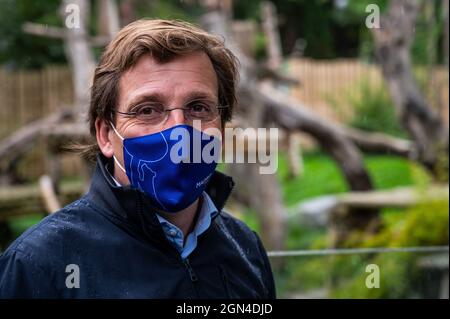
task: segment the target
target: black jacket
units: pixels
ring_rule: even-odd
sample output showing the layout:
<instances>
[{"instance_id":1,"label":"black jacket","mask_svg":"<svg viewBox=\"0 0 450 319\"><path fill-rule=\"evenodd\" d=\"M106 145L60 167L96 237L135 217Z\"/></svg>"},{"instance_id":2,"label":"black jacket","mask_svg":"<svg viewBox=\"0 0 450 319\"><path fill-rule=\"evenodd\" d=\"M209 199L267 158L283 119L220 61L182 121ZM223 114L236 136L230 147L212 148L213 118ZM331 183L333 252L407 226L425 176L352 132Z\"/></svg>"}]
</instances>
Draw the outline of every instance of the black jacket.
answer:
<instances>
[{"instance_id":1,"label":"black jacket","mask_svg":"<svg viewBox=\"0 0 450 319\"><path fill-rule=\"evenodd\" d=\"M257 235L243 223L222 210L234 184L231 178L216 171L208 186L207 191L220 213L213 220L209 229L198 237L198 246L184 262L178 252L168 241L150 205L142 193L129 187L117 188L105 168L106 158L99 156L89 192L80 199L47 217L20 236L0 257L0 298L200 298L276 298L272 273L266 253ZM67 288L66 279L73 287L75 271L71 264L78 266L79 274L79 288Z\"/></svg>"}]
</instances>

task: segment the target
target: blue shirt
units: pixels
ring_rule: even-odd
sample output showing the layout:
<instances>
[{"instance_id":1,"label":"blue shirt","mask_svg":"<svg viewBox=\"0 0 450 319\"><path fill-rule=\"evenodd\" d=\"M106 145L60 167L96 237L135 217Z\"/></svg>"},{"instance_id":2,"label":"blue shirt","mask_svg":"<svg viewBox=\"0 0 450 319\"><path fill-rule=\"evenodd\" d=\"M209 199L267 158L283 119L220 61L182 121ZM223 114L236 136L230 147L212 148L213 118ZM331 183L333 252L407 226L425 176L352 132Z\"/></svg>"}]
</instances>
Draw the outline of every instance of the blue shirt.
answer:
<instances>
[{"instance_id":1,"label":"blue shirt","mask_svg":"<svg viewBox=\"0 0 450 319\"><path fill-rule=\"evenodd\" d=\"M197 221L192 232L188 234L185 242L183 233L180 229L158 214L156 215L161 225L166 237L174 246L179 252L183 260L187 258L195 249L197 246L197 238L210 227L212 218L218 214L218 210L209 196L205 191L202 194L203 199L202 204ZM112 175L111 176L117 186L122 186Z\"/></svg>"},{"instance_id":2,"label":"blue shirt","mask_svg":"<svg viewBox=\"0 0 450 319\"><path fill-rule=\"evenodd\" d=\"M218 214L218 211L214 204L207 193L203 191L203 201L196 224L192 232L188 234L185 243L182 231L179 228L168 221L160 215L156 214L165 234L167 238L177 249L181 255L182 259L186 259L197 246L197 238L209 228L213 217Z\"/></svg>"}]
</instances>

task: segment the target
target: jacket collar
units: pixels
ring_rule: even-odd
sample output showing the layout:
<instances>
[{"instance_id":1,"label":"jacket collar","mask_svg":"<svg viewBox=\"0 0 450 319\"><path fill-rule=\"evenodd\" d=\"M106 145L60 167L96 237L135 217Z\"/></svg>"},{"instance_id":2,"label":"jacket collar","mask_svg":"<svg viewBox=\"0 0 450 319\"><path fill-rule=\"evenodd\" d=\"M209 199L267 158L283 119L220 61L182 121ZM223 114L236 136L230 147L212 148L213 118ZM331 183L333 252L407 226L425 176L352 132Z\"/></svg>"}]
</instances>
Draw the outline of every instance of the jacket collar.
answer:
<instances>
[{"instance_id":1,"label":"jacket collar","mask_svg":"<svg viewBox=\"0 0 450 319\"><path fill-rule=\"evenodd\" d=\"M129 186L118 187L106 168L113 163L100 153L97 157L97 161L91 183L90 190L86 196L95 204L104 210L127 219L133 223L144 224L151 227L155 227L161 230L160 224L155 213L155 210L147 196L142 192ZM220 214L235 184L231 177L217 171L215 171L209 182L205 190L210 197Z\"/></svg>"}]
</instances>

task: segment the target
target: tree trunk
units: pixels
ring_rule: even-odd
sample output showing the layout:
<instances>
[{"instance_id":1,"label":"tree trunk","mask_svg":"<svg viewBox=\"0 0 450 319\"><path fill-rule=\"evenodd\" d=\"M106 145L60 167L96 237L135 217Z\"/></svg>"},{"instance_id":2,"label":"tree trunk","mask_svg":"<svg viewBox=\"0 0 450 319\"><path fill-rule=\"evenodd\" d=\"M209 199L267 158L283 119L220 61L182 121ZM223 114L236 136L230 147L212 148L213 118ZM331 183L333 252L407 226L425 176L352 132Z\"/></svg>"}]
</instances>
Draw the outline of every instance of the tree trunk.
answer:
<instances>
[{"instance_id":1,"label":"tree trunk","mask_svg":"<svg viewBox=\"0 0 450 319\"><path fill-rule=\"evenodd\" d=\"M273 3L269 1L265 1L261 3L261 11L263 30L265 35L266 41L266 48L268 56L268 65L270 69L276 70L281 66L282 60L281 43L278 31L278 24L277 20L276 9Z\"/></svg>"},{"instance_id":2,"label":"tree trunk","mask_svg":"<svg viewBox=\"0 0 450 319\"><path fill-rule=\"evenodd\" d=\"M106 0L100 0L99 4L99 15L98 22L99 26L98 31L99 35L107 36L112 38L120 29L119 20L119 13L116 1Z\"/></svg>"},{"instance_id":3,"label":"tree trunk","mask_svg":"<svg viewBox=\"0 0 450 319\"><path fill-rule=\"evenodd\" d=\"M135 0L123 0L120 5L120 14L122 25L124 26L136 20L136 13L134 9L135 5Z\"/></svg>"},{"instance_id":4,"label":"tree trunk","mask_svg":"<svg viewBox=\"0 0 450 319\"><path fill-rule=\"evenodd\" d=\"M443 24L443 53L444 63L447 67L448 69L449 63L449 1L442 0L442 11L444 23Z\"/></svg>"},{"instance_id":5,"label":"tree trunk","mask_svg":"<svg viewBox=\"0 0 450 319\"><path fill-rule=\"evenodd\" d=\"M443 123L442 119L432 110L419 90L413 76L410 58L410 49L413 39L413 34L418 8L416 1L398 0L392 0L386 15L381 18L381 29L372 28L375 41L377 59L381 66L383 75L386 81L393 100L396 107L396 111L402 125L409 133L416 144L418 153L418 160L422 163L437 177L445 177L438 174L443 165L441 159L448 160L448 130Z\"/></svg>"},{"instance_id":6,"label":"tree trunk","mask_svg":"<svg viewBox=\"0 0 450 319\"><path fill-rule=\"evenodd\" d=\"M75 101L75 105L84 112L86 112L89 104L90 86L95 66L94 58L89 44L87 26L89 15L89 3L85 0L64 0L63 4L62 17L64 22L68 17L65 8L70 5L75 5L79 8L80 20L79 26L67 28L66 38L64 40L66 50L66 54L70 63L72 69L74 82Z\"/></svg>"},{"instance_id":7,"label":"tree trunk","mask_svg":"<svg viewBox=\"0 0 450 319\"><path fill-rule=\"evenodd\" d=\"M285 210L283 204L279 185L276 174L272 174L266 175L260 174L258 164L230 164L231 175L236 179L237 185L247 193L250 204L256 211L260 217L262 239L267 249L283 249L286 236L286 227ZM213 33L222 35L226 40L230 48L238 57L241 63L240 75L242 80L246 83L253 83L257 81L255 64L250 58L243 55L232 40L227 29L228 21L228 14L216 10L210 12L203 16L202 22L206 29ZM248 126L254 128L263 127L263 115L261 111L260 101L257 97L257 91L253 90L247 90L242 85L239 90L240 102L246 100L247 116L245 119ZM282 265L283 261L281 258L273 266L277 268Z\"/></svg>"}]
</instances>

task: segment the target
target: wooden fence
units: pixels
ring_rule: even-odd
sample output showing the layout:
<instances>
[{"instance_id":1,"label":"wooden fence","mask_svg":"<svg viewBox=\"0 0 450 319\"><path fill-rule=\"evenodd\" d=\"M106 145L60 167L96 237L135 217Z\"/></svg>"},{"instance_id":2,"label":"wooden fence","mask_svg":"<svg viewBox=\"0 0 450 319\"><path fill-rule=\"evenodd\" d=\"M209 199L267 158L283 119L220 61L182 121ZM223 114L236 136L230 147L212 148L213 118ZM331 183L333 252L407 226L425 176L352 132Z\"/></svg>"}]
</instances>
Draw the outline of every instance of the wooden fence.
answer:
<instances>
[{"instance_id":1,"label":"wooden fence","mask_svg":"<svg viewBox=\"0 0 450 319\"><path fill-rule=\"evenodd\" d=\"M371 86L375 89L382 88L386 89L380 70L376 65L366 63L353 59L339 59L322 61L303 58L288 60L289 74L293 75L300 80L301 84L291 90L291 94L303 103L325 118L341 122L345 122L351 119L353 115L353 111L349 103L350 96L360 93L363 83ZM435 69L431 72L423 67L415 70L417 77L425 84L425 94L432 107L440 112L448 126L449 90L449 77L448 72L445 68L441 67Z\"/></svg>"},{"instance_id":2,"label":"wooden fence","mask_svg":"<svg viewBox=\"0 0 450 319\"><path fill-rule=\"evenodd\" d=\"M7 70L0 70L0 139L4 138L19 128L37 119L44 117L54 111L64 106L69 106L73 104L73 94L71 72L67 66L50 66L40 70L11 72ZM31 152L30 156L25 159L19 167L19 172L21 176L32 179L36 178L43 174L45 169L45 158L43 152L44 143L39 143ZM69 174L76 174L78 167L77 160L72 156L68 156L63 159L63 172Z\"/></svg>"}]
</instances>

